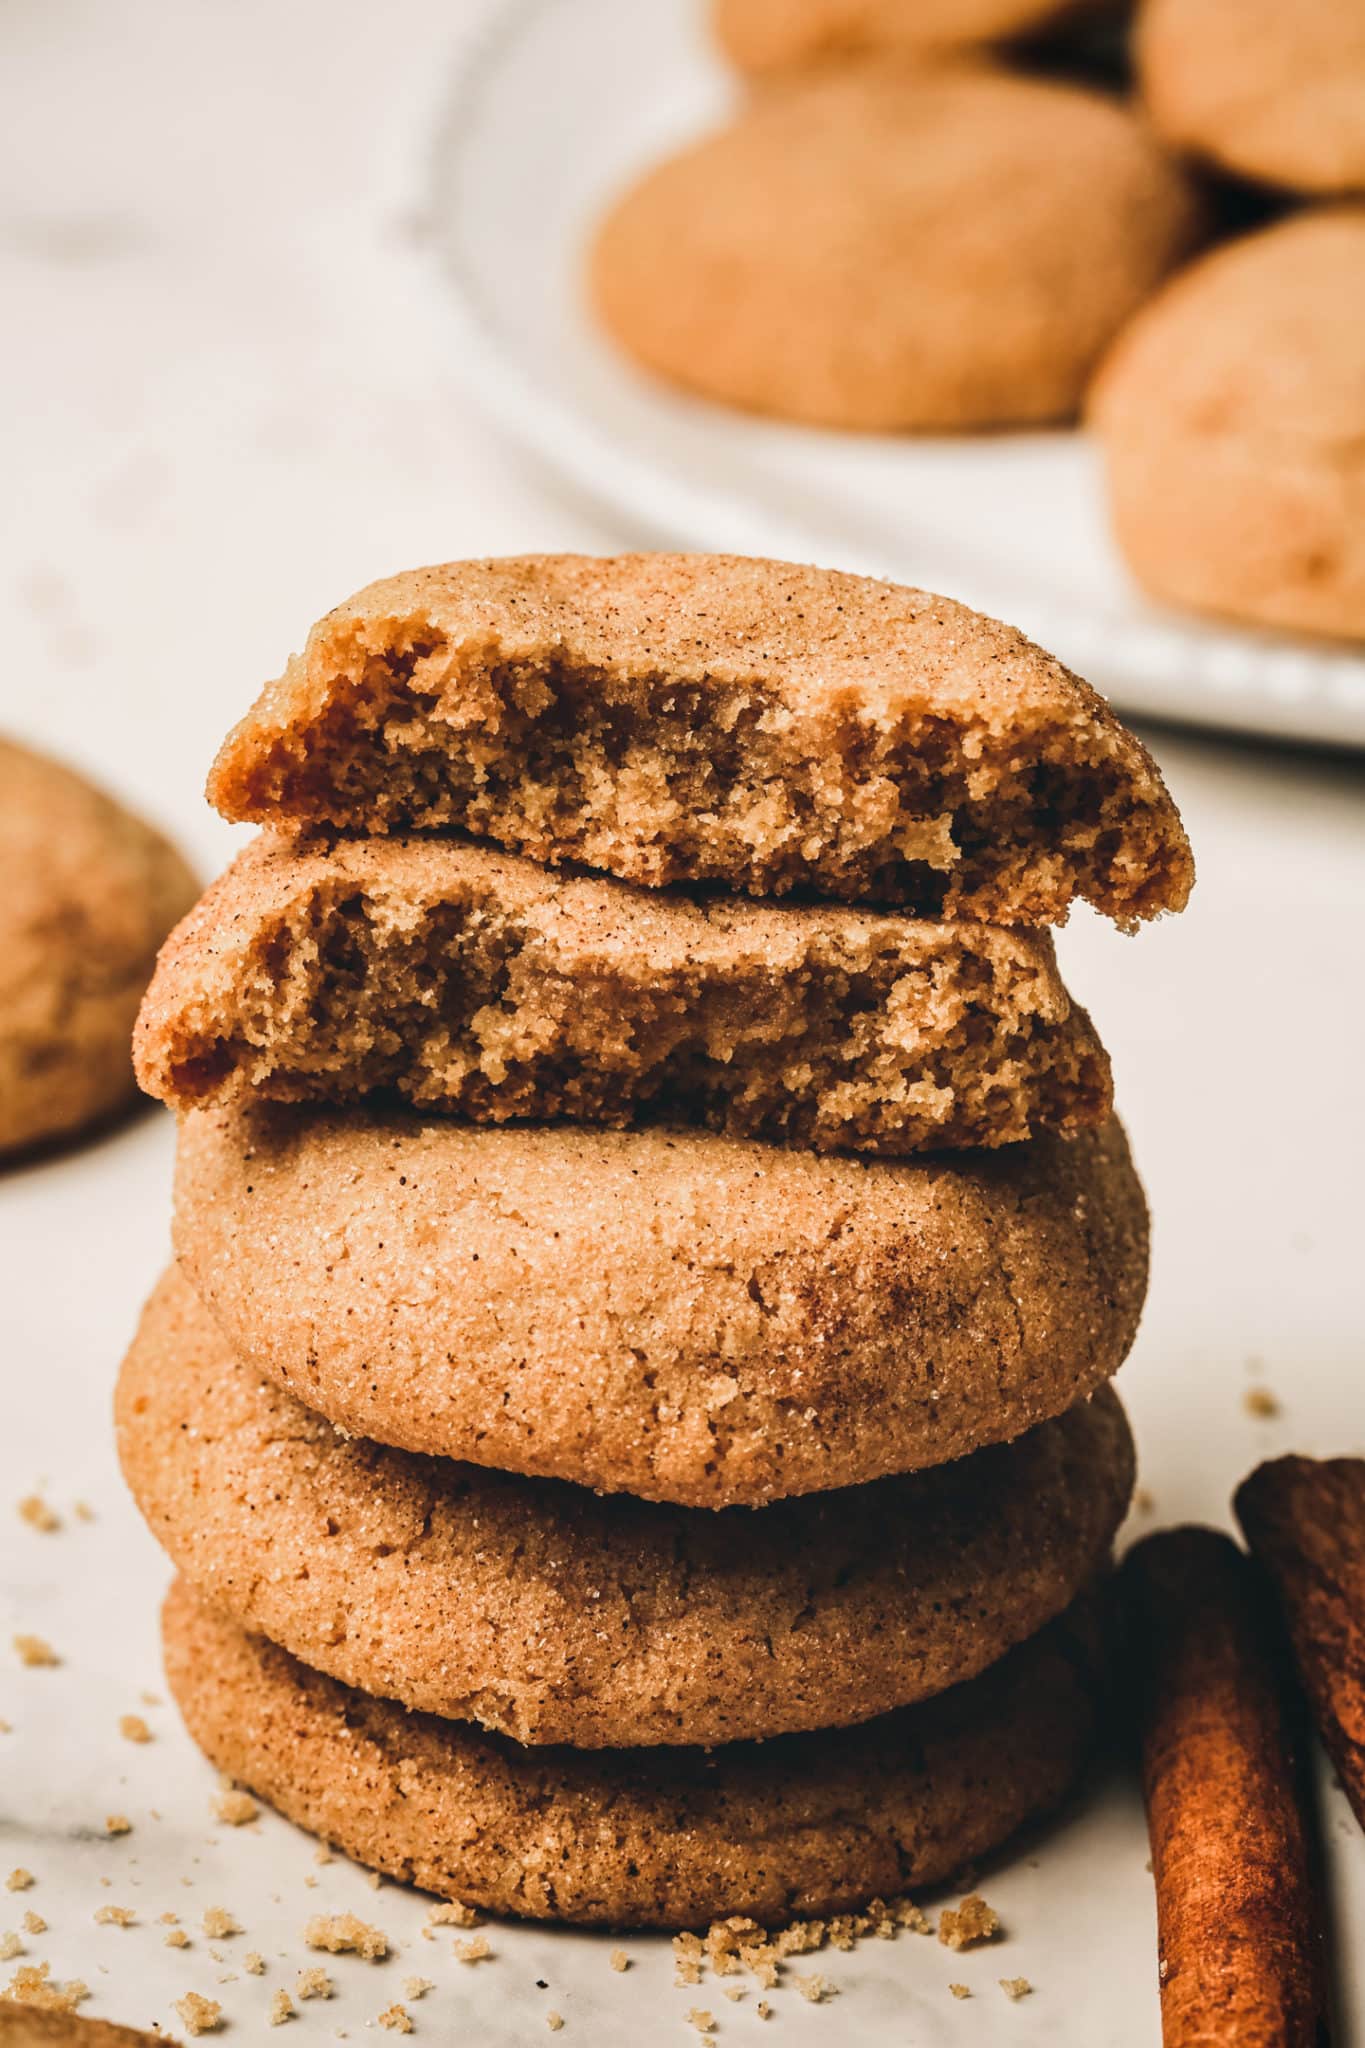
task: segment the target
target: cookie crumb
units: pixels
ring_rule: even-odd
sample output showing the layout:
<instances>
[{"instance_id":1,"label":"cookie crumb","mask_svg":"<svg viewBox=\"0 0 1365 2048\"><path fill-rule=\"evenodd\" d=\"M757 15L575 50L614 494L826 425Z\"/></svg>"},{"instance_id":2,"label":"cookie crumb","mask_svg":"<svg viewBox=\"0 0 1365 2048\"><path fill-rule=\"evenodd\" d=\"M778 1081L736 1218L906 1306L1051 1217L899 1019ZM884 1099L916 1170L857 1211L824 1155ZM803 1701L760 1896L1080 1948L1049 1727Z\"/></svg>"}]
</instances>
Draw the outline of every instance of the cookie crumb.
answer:
<instances>
[{"instance_id":1,"label":"cookie crumb","mask_svg":"<svg viewBox=\"0 0 1365 2048\"><path fill-rule=\"evenodd\" d=\"M1140 1485L1134 1490L1132 1504L1135 1511L1147 1516L1155 1511L1155 1497L1147 1487Z\"/></svg>"},{"instance_id":2,"label":"cookie crumb","mask_svg":"<svg viewBox=\"0 0 1365 2048\"><path fill-rule=\"evenodd\" d=\"M130 1908L109 1904L97 1908L93 1916L95 1924L127 1927L136 1924L136 1913Z\"/></svg>"},{"instance_id":3,"label":"cookie crumb","mask_svg":"<svg viewBox=\"0 0 1365 2048\"><path fill-rule=\"evenodd\" d=\"M0 1932L0 1962L8 1962L14 1960L23 1953L23 1944L18 1933L13 1931Z\"/></svg>"},{"instance_id":4,"label":"cookie crumb","mask_svg":"<svg viewBox=\"0 0 1365 2048\"><path fill-rule=\"evenodd\" d=\"M545 2022L548 2029L553 2032L559 2032L564 2026L563 2016L556 2010L549 2010L545 2016Z\"/></svg>"},{"instance_id":5,"label":"cookie crumb","mask_svg":"<svg viewBox=\"0 0 1365 2048\"><path fill-rule=\"evenodd\" d=\"M1030 1994L1033 1988L1028 1979L1021 1977L999 1979L1000 1987L1012 2001L1017 2001Z\"/></svg>"},{"instance_id":6,"label":"cookie crumb","mask_svg":"<svg viewBox=\"0 0 1365 2048\"><path fill-rule=\"evenodd\" d=\"M623 1973L629 1969L629 1959L624 1950L618 1948L611 1951L609 1958L610 1967L614 1972Z\"/></svg>"},{"instance_id":7,"label":"cookie crumb","mask_svg":"<svg viewBox=\"0 0 1365 2048\"><path fill-rule=\"evenodd\" d=\"M164 1945L178 1949L188 1947L190 1943L189 1936L182 1927L177 1926L169 1929L164 1937Z\"/></svg>"},{"instance_id":8,"label":"cookie crumb","mask_svg":"<svg viewBox=\"0 0 1365 2048\"><path fill-rule=\"evenodd\" d=\"M948 1988L954 1999L962 2000L970 1998L972 1994L969 1987L960 1983L950 1983Z\"/></svg>"},{"instance_id":9,"label":"cookie crumb","mask_svg":"<svg viewBox=\"0 0 1365 2048\"><path fill-rule=\"evenodd\" d=\"M35 1884L36 1880L30 1871L22 1867L15 1867L9 1874L6 1880L6 1889L12 1892L27 1890Z\"/></svg>"},{"instance_id":10,"label":"cookie crumb","mask_svg":"<svg viewBox=\"0 0 1365 2048\"><path fill-rule=\"evenodd\" d=\"M195 2036L219 2030L222 2019L222 2008L218 2002L191 1991L175 2002L173 2007L189 2035Z\"/></svg>"},{"instance_id":11,"label":"cookie crumb","mask_svg":"<svg viewBox=\"0 0 1365 2048\"><path fill-rule=\"evenodd\" d=\"M78 1499L74 1504L73 1511L77 1519L84 1523L91 1523L96 1519L94 1511L84 1499Z\"/></svg>"},{"instance_id":12,"label":"cookie crumb","mask_svg":"<svg viewBox=\"0 0 1365 2048\"><path fill-rule=\"evenodd\" d=\"M62 1659L45 1639L33 1633L17 1633L12 1639L13 1647L23 1665L28 1668L53 1668L60 1665Z\"/></svg>"},{"instance_id":13,"label":"cookie crumb","mask_svg":"<svg viewBox=\"0 0 1365 2048\"><path fill-rule=\"evenodd\" d=\"M203 1912L202 1921L203 1932L211 1939L224 1939L243 1931L231 1913L221 1906L210 1906Z\"/></svg>"},{"instance_id":14,"label":"cookie crumb","mask_svg":"<svg viewBox=\"0 0 1365 2048\"><path fill-rule=\"evenodd\" d=\"M327 1866L334 1860L333 1853L329 1846L325 1844L319 1844L314 1851L313 1861L316 1866Z\"/></svg>"},{"instance_id":15,"label":"cookie crumb","mask_svg":"<svg viewBox=\"0 0 1365 2048\"><path fill-rule=\"evenodd\" d=\"M52 1979L50 1963L44 1962L35 1965L22 1965L5 1988L2 1996L10 2002L39 2010L72 2015L80 2002L89 1997L89 1988L82 1980L74 1979L64 1983Z\"/></svg>"},{"instance_id":16,"label":"cookie crumb","mask_svg":"<svg viewBox=\"0 0 1365 2048\"><path fill-rule=\"evenodd\" d=\"M316 1916L309 1921L304 1931L304 1941L308 1947L332 1953L354 1952L367 1961L379 1961L388 1955L388 1940L382 1931L362 1921L353 1913L330 1916Z\"/></svg>"},{"instance_id":17,"label":"cookie crumb","mask_svg":"<svg viewBox=\"0 0 1365 2048\"><path fill-rule=\"evenodd\" d=\"M333 1996L334 1987L328 1973L320 1967L315 1966L298 1971L295 1987L295 1994L300 2000L329 1999Z\"/></svg>"},{"instance_id":18,"label":"cookie crumb","mask_svg":"<svg viewBox=\"0 0 1365 2048\"><path fill-rule=\"evenodd\" d=\"M1000 1924L998 1917L979 1894L972 1893L956 1908L945 1908L940 1916L938 1934L939 1942L957 1951L989 1941L998 1933Z\"/></svg>"},{"instance_id":19,"label":"cookie crumb","mask_svg":"<svg viewBox=\"0 0 1365 2048\"><path fill-rule=\"evenodd\" d=\"M698 2033L705 2035L714 2032L717 2024L713 2015L708 2009L698 2008L690 2008L683 2017Z\"/></svg>"},{"instance_id":20,"label":"cookie crumb","mask_svg":"<svg viewBox=\"0 0 1365 2048\"><path fill-rule=\"evenodd\" d=\"M396 2003L377 2015L377 2024L383 2029L409 2035L413 2030L412 2021L402 2004Z\"/></svg>"},{"instance_id":21,"label":"cookie crumb","mask_svg":"<svg viewBox=\"0 0 1365 2048\"><path fill-rule=\"evenodd\" d=\"M106 1816L105 1825L105 1831L108 1836L119 1836L131 1832L132 1824L130 1820L126 1815L116 1813Z\"/></svg>"},{"instance_id":22,"label":"cookie crumb","mask_svg":"<svg viewBox=\"0 0 1365 2048\"><path fill-rule=\"evenodd\" d=\"M152 1732L144 1717L134 1714L126 1714L120 1717L119 1732L123 1739L138 1744L150 1743L153 1739Z\"/></svg>"},{"instance_id":23,"label":"cookie crumb","mask_svg":"<svg viewBox=\"0 0 1365 2048\"><path fill-rule=\"evenodd\" d=\"M1281 1404L1277 1397L1266 1387L1251 1387L1243 1395L1243 1405L1247 1413L1256 1419L1273 1419L1281 1414Z\"/></svg>"},{"instance_id":24,"label":"cookie crumb","mask_svg":"<svg viewBox=\"0 0 1365 2048\"><path fill-rule=\"evenodd\" d=\"M424 1995L435 1987L434 1981L418 1976L410 1976L403 1981L402 1989L405 1998L414 2001L420 2000Z\"/></svg>"},{"instance_id":25,"label":"cookie crumb","mask_svg":"<svg viewBox=\"0 0 1365 2048\"><path fill-rule=\"evenodd\" d=\"M53 1533L61 1528L60 1518L39 1495L34 1494L21 1499L18 1505L19 1515L29 1526L42 1533Z\"/></svg>"},{"instance_id":26,"label":"cookie crumb","mask_svg":"<svg viewBox=\"0 0 1365 2048\"><path fill-rule=\"evenodd\" d=\"M47 1923L43 1917L31 1909L24 1913L22 1920L22 1925L25 1932L32 1936L37 1936L47 1932Z\"/></svg>"},{"instance_id":27,"label":"cookie crumb","mask_svg":"<svg viewBox=\"0 0 1365 2048\"><path fill-rule=\"evenodd\" d=\"M759 2018L766 2021L771 2016L772 2008L767 2000L759 2000L755 2009Z\"/></svg>"},{"instance_id":28,"label":"cookie crumb","mask_svg":"<svg viewBox=\"0 0 1365 2048\"><path fill-rule=\"evenodd\" d=\"M477 1934L467 1941L457 1940L454 1945L454 1953L462 1963L473 1964L491 1957L492 1953L487 1937Z\"/></svg>"},{"instance_id":29,"label":"cookie crumb","mask_svg":"<svg viewBox=\"0 0 1365 2048\"><path fill-rule=\"evenodd\" d=\"M823 2003L836 1994L837 1987L819 1973L813 1973L805 1976L795 1975L794 1980L803 1999L812 2003Z\"/></svg>"},{"instance_id":30,"label":"cookie crumb","mask_svg":"<svg viewBox=\"0 0 1365 2048\"><path fill-rule=\"evenodd\" d=\"M269 2009L269 2018L271 2026L278 2026L287 2022L296 2015L296 2008L287 1990L281 1987L274 1992Z\"/></svg>"},{"instance_id":31,"label":"cookie crumb","mask_svg":"<svg viewBox=\"0 0 1365 2048\"><path fill-rule=\"evenodd\" d=\"M483 1916L478 1910L459 1901L442 1901L433 1904L429 1910L426 1924L430 1927L452 1925L466 1930L476 1928L483 1924Z\"/></svg>"},{"instance_id":32,"label":"cookie crumb","mask_svg":"<svg viewBox=\"0 0 1365 2048\"><path fill-rule=\"evenodd\" d=\"M743 1988L736 1986L724 1986L722 1990L722 1996L728 2001L734 2003L741 2002L744 1996Z\"/></svg>"},{"instance_id":33,"label":"cookie crumb","mask_svg":"<svg viewBox=\"0 0 1365 2048\"><path fill-rule=\"evenodd\" d=\"M217 1819L227 1825L236 1827L246 1825L255 1820L259 1813L259 1805L246 1793L236 1788L227 1788L213 1801L213 1810Z\"/></svg>"}]
</instances>

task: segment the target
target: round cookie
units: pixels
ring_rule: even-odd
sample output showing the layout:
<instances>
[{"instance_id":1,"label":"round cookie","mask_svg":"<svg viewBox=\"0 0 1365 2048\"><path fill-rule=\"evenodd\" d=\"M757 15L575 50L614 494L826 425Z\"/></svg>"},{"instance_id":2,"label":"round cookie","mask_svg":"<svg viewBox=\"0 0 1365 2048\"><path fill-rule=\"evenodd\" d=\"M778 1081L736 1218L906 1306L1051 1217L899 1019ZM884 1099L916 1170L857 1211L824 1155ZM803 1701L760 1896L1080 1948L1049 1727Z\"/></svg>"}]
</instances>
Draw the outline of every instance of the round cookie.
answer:
<instances>
[{"instance_id":1,"label":"round cookie","mask_svg":"<svg viewBox=\"0 0 1365 2048\"><path fill-rule=\"evenodd\" d=\"M1136 318L1106 362L1092 395L1091 413L1103 444L1110 506L1119 545L1138 580L1160 600L1273 627L1365 639L1365 205L1298 214L1219 249L1179 277Z\"/></svg>"},{"instance_id":2,"label":"round cookie","mask_svg":"<svg viewBox=\"0 0 1365 2048\"><path fill-rule=\"evenodd\" d=\"M1299 191L1323 195L1365 190L1365 5L1356 0L1236 0L1142 0L1136 14L1134 52L1143 99L1154 125L1173 146L1204 156L1232 173Z\"/></svg>"},{"instance_id":3,"label":"round cookie","mask_svg":"<svg viewBox=\"0 0 1365 2048\"><path fill-rule=\"evenodd\" d=\"M948 1158L869 1162L663 1129L611 1133L558 1126L479 1130L447 1120L231 1104L192 1112L180 1124L174 1241L188 1276L235 1351L350 1433L416 1450L691 1506L754 1504L940 1463L1021 1433L1096 1390L1119 1368L1136 1328L1146 1285L1147 1212L1121 1127Z\"/></svg>"},{"instance_id":4,"label":"round cookie","mask_svg":"<svg viewBox=\"0 0 1365 2048\"><path fill-rule=\"evenodd\" d=\"M1078 896L1124 925L1183 907L1194 878L1188 842L1154 761L1098 694L1014 630L945 598L879 580L759 558L690 553L611 556L534 556L453 562L371 584L312 627L306 646L227 737L209 776L209 797L228 819L354 834L460 829L552 865L574 860L646 887L703 882L762 896L802 893L898 906L923 916L1035 925L1062 922Z\"/></svg>"},{"instance_id":5,"label":"round cookie","mask_svg":"<svg viewBox=\"0 0 1365 2048\"><path fill-rule=\"evenodd\" d=\"M194 877L173 847L162 836L71 769L27 748L0 738L0 1034L0 1155L75 1133L123 1108L135 1095L130 1048L131 1030L161 942L198 893Z\"/></svg>"},{"instance_id":6,"label":"round cookie","mask_svg":"<svg viewBox=\"0 0 1365 2048\"><path fill-rule=\"evenodd\" d=\"M115 1410L123 1473L150 1527L183 1575L218 1609L340 1681L440 1716L476 1722L526 1743L584 1747L719 1743L863 1721L966 1681L1062 1611L1103 1566L1131 1496L1134 1450L1121 1407L1109 1389L1016 1442L933 1471L748 1511L673 1508L350 1441L231 1353L185 1280L172 1268L153 1295L119 1378Z\"/></svg>"},{"instance_id":7,"label":"round cookie","mask_svg":"<svg viewBox=\"0 0 1365 2048\"><path fill-rule=\"evenodd\" d=\"M219 877L165 946L138 1021L134 1052L140 1084L177 1108L248 1091L274 1100L348 1102L377 1092L479 1122L559 1118L618 1126L656 1119L663 1103L674 1120L807 1145L890 1155L1019 1141L1042 1129L1068 1132L1105 1121L1113 1106L1109 1064L1085 1013L1069 999L1048 933L960 922L932 923L838 905L788 905L641 890L609 878L568 874L480 846L423 836L298 843L264 833Z\"/></svg>"},{"instance_id":8,"label":"round cookie","mask_svg":"<svg viewBox=\"0 0 1365 2048\"><path fill-rule=\"evenodd\" d=\"M603 326L640 364L680 387L746 410L838 429L940 431L1070 420L1102 350L1198 238L1201 208L1185 175L1128 110L1104 94L983 69L924 70L875 62L786 80L763 94L731 124L650 171L611 209L592 250L592 291Z\"/></svg>"},{"instance_id":9,"label":"round cookie","mask_svg":"<svg viewBox=\"0 0 1365 2048\"><path fill-rule=\"evenodd\" d=\"M424 1888L497 1913L594 1925L689 1927L734 1914L773 1925L934 1884L1002 1842L1065 1795L1083 1767L1099 1718L1099 1665L1091 1613L1074 1610L964 1687L858 1728L701 1750L536 1750L367 1697L306 1668L263 1638L248 1636L177 1582L165 1603L163 1630L168 1683L193 1737L219 1768L359 1862Z\"/></svg>"},{"instance_id":10,"label":"round cookie","mask_svg":"<svg viewBox=\"0 0 1365 2048\"><path fill-rule=\"evenodd\" d=\"M1075 9L1067 0L712 0L713 33L727 59L745 73L764 74L813 63L836 61L874 51L922 52L1003 40L1028 33Z\"/></svg>"}]
</instances>

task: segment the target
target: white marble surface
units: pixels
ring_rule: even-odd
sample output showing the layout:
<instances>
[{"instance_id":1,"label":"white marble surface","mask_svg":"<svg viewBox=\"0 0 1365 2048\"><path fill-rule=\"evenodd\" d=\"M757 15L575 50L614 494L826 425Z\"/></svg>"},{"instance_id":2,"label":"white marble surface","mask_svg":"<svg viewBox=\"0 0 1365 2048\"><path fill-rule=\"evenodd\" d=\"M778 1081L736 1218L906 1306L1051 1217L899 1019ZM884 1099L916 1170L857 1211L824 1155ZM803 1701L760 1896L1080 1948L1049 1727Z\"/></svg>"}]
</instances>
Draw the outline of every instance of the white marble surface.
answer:
<instances>
[{"instance_id":1,"label":"white marble surface","mask_svg":"<svg viewBox=\"0 0 1365 2048\"><path fill-rule=\"evenodd\" d=\"M179 832L210 871L233 843L198 796L213 744L319 611L373 575L420 560L537 547L609 548L635 539L560 496L493 443L454 388L417 221L424 146L454 0L393 0L383 13L348 0L171 7L127 0L12 0L0 17L0 282L5 310L1 724L82 760ZM664 1944L630 1939L627 1975L608 1970L607 1943L546 1931L494 1928L495 1960L470 1969L419 1936L422 1903L338 1864L315 1871L310 1843L274 1819L235 1833L212 1823L213 1779L164 1706L140 1707L143 1688L160 1692L154 1609L166 1569L123 1494L110 1447L109 1393L120 1350L165 1250L170 1127L151 1116L89 1149L0 1178L0 1312L6 1387L0 1454L0 1864L33 1869L34 1890L0 1898L0 1931L31 1907L50 1923L28 1954L92 1985L86 2012L151 2024L189 1987L222 1999L233 2039L263 2039L270 1991L292 1981L310 1913L349 1905L384 1927L404 1952L380 1967L339 1959L336 2000L299 2009L302 2037L359 2036L413 1971L439 1980L412 2016L421 2036L501 2045L542 2039L547 2009L565 2014L565 2043L689 2039L682 2014L698 2002L716 2012L722 2041L767 2038L752 2005L674 1989ZM1103 1028L1157 1219L1151 1307L1124 1379L1158 1519L1225 1518L1231 1486L1269 1450L1365 1450L1361 1166L1365 778L1359 765L1155 736L1200 855L1201 881L1188 916L1129 941L1083 917L1062 938L1070 979ZM988 1882L1010 1932L1000 1948L963 1959L911 1937L830 1962L838 2004L818 2009L783 1991L772 2029L810 2042L1025 2042L1135 2048L1156 2030L1151 1901L1139 1807L1119 1781ZM1365 2043L1365 1847L1338 1792L1324 1788L1348 2042ZM196 1922L206 1905L226 1904L248 1930L213 1958ZM17 1629L50 1637L62 1666L27 1671L8 1650ZM54 1535L21 1525L13 1503L38 1488L64 1516ZM155 1915L171 1909L192 1927L191 1949L164 1949ZM144 1749L120 1741L118 1715L145 1711L157 1739ZM1282 1413L1260 1422L1242 1404L1251 1384L1273 1388ZM91 1914L103 1902L134 1906L138 1927L95 1927ZM1012 2007L995 1980L1019 1973L1038 1988ZM233 1960L252 1945L271 1962L259 1980ZM102 1828L114 1810L135 1824L115 1841ZM947 1998L952 1976L974 1987L968 2003Z\"/></svg>"}]
</instances>

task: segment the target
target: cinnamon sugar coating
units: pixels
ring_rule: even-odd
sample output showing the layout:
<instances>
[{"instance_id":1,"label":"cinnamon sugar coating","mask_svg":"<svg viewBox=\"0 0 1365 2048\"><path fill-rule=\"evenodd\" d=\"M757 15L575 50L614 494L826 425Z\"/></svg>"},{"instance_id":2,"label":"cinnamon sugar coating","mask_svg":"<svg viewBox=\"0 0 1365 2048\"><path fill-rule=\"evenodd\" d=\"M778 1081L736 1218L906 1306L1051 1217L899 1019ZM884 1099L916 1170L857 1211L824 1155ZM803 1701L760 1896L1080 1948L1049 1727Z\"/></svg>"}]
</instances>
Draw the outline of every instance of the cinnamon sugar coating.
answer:
<instances>
[{"instance_id":1,"label":"cinnamon sugar coating","mask_svg":"<svg viewBox=\"0 0 1365 2048\"><path fill-rule=\"evenodd\" d=\"M935 1464L1018 1434L1091 1393L1119 1368L1135 1330L1146 1285L1146 1208L1120 1126L982 1152L874 1162L653 1127L631 1132L512 1126L496 1131L407 1115L241 1105L192 1111L181 1123L174 1230L179 1259L235 1351L348 1431L412 1449L689 1505L753 1504Z\"/></svg>"},{"instance_id":2,"label":"cinnamon sugar coating","mask_svg":"<svg viewBox=\"0 0 1365 2048\"><path fill-rule=\"evenodd\" d=\"M586 1747L716 1743L862 1721L966 1680L1057 1615L1102 1568L1131 1494L1134 1451L1121 1408L1109 1389L1012 1444L930 1472L750 1511L671 1508L351 1441L233 1356L182 1277L172 1268L151 1299L120 1376L115 1411L123 1473L150 1526L184 1576L222 1611L341 1681L444 1717L473 1721L525 1743Z\"/></svg>"},{"instance_id":3,"label":"cinnamon sugar coating","mask_svg":"<svg viewBox=\"0 0 1365 2048\"><path fill-rule=\"evenodd\" d=\"M897 905L920 915L1030 924L1060 922L1079 896L1125 925L1183 905L1194 875L1181 823L1151 758L1094 691L1013 630L945 599L884 582L768 561L720 556L638 555L609 558L541 556L447 564L378 582L327 616L222 747L210 778L209 795L227 817L363 833L459 827L546 862L577 860L636 883L713 882L755 894L813 893Z\"/></svg>"},{"instance_id":4,"label":"cinnamon sugar coating","mask_svg":"<svg viewBox=\"0 0 1365 2048\"><path fill-rule=\"evenodd\" d=\"M1100 1710L1100 1667L1093 1624L1084 1603L964 1687L858 1728L699 1751L532 1749L364 1696L314 1672L200 1604L181 1581L169 1593L163 1623L168 1682L192 1734L214 1763L351 1856L396 1878L495 1912L593 1925L687 1927L742 1913L766 1925L837 1911L945 1878L1063 1797L1086 1762Z\"/></svg>"}]
</instances>

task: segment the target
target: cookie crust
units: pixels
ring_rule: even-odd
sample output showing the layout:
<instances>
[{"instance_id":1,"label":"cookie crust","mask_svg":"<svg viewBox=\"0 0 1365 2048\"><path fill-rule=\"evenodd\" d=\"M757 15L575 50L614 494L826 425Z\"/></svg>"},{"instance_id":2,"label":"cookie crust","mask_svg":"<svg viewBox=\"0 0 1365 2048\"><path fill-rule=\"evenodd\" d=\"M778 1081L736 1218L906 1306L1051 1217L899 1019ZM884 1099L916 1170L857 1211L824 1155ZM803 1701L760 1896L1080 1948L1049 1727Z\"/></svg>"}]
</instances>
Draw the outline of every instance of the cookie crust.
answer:
<instances>
[{"instance_id":1,"label":"cookie crust","mask_svg":"<svg viewBox=\"0 0 1365 2048\"><path fill-rule=\"evenodd\" d=\"M194 1738L219 1768L360 1862L423 1888L499 1913L591 1925L681 1928L740 1913L769 1925L845 1909L944 1879L1065 1797L1085 1763L1100 1712L1094 1638L1081 1613L1063 1618L968 1686L855 1731L787 1737L715 1750L535 1751L354 1693L218 1616L179 1581L168 1596L162 1622L168 1683Z\"/></svg>"},{"instance_id":2,"label":"cookie crust","mask_svg":"<svg viewBox=\"0 0 1365 2048\"><path fill-rule=\"evenodd\" d=\"M1034 924L1061 923L1078 895L1124 925L1183 906L1194 876L1187 840L1154 762L1095 692L1015 631L947 600L885 582L757 559L688 554L608 557L541 556L447 564L377 582L329 615L226 741L210 774L209 797L228 818L361 833L462 828L544 862L575 860L645 886L709 881L763 896L801 890L845 900L886 902L923 916Z\"/></svg>"},{"instance_id":3,"label":"cookie crust","mask_svg":"<svg viewBox=\"0 0 1365 2048\"><path fill-rule=\"evenodd\" d=\"M222 1612L342 1682L440 1716L474 1722L525 1743L593 1747L719 1743L863 1721L966 1681L1058 1614L1102 1568L1131 1495L1134 1449L1120 1405L1109 1389L1011 1445L927 1473L765 1508L722 1512L666 1507L350 1441L234 1356L183 1278L172 1268L152 1296L119 1378L115 1408L123 1473L150 1527L183 1575Z\"/></svg>"},{"instance_id":4,"label":"cookie crust","mask_svg":"<svg viewBox=\"0 0 1365 2048\"><path fill-rule=\"evenodd\" d=\"M839 61L873 52L931 52L1017 37L1076 9L1068 0L711 0L712 33L724 54L740 71L760 75L817 62Z\"/></svg>"},{"instance_id":5,"label":"cookie crust","mask_svg":"<svg viewBox=\"0 0 1365 2048\"><path fill-rule=\"evenodd\" d=\"M181 1122L174 1238L183 1267L235 1351L348 1432L411 1449L696 1507L753 1504L944 1462L1032 1427L1098 1389L1127 1355L1146 1289L1147 1227L1143 1197L1120 1126L988 1152L890 1162L820 1155L688 1132L512 1127L492 1132L446 1120L267 1106L194 1110Z\"/></svg>"},{"instance_id":6,"label":"cookie crust","mask_svg":"<svg viewBox=\"0 0 1365 2048\"><path fill-rule=\"evenodd\" d=\"M487 848L414 837L297 845L263 834L218 881L167 943L139 1019L135 1049L142 1087L178 1108L250 1092L274 1100L352 1102L379 1091L480 1122L560 1118L619 1126L658 1117L807 1145L888 1154L1021 1141L1037 1129L1074 1130L1106 1120L1113 1102L1108 1063L1086 1016L1066 994L1048 935L979 925L939 925L837 906L689 900L595 877L569 876Z\"/></svg>"}]
</instances>

